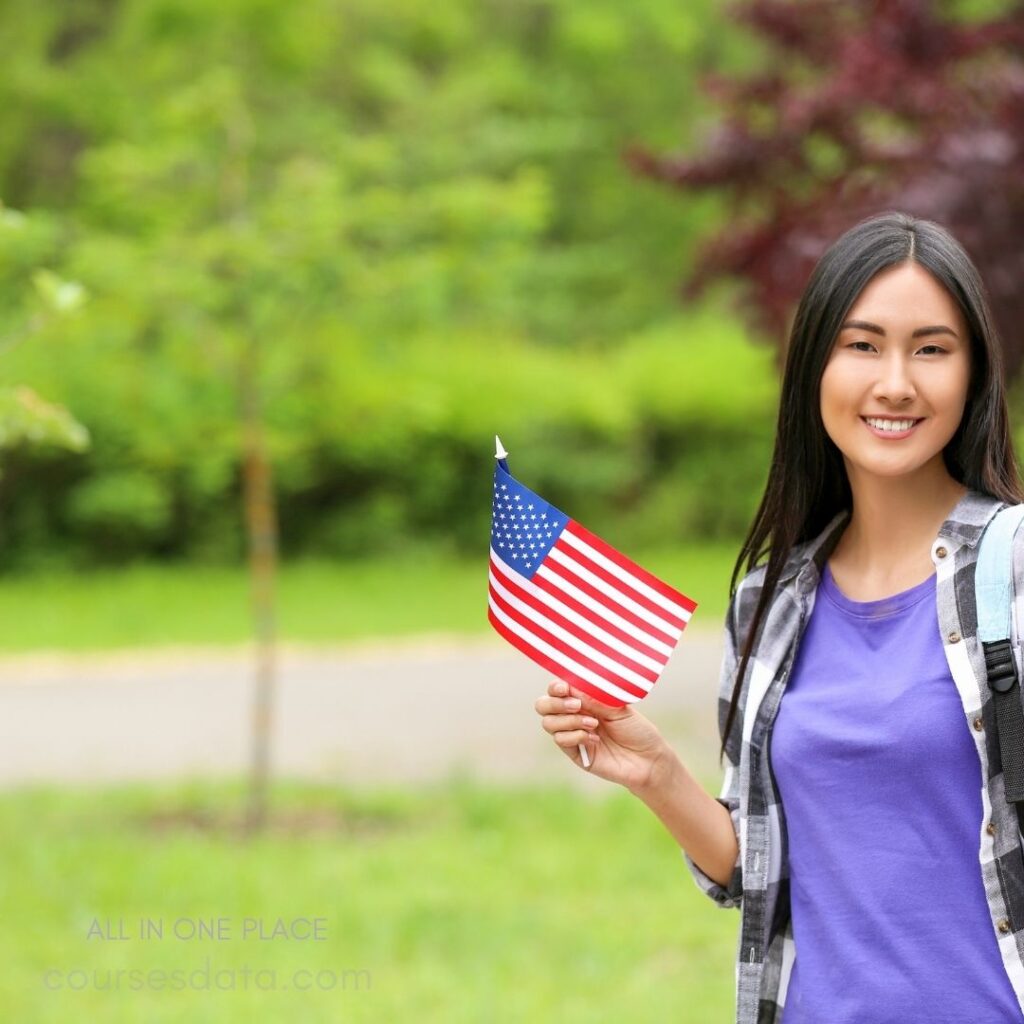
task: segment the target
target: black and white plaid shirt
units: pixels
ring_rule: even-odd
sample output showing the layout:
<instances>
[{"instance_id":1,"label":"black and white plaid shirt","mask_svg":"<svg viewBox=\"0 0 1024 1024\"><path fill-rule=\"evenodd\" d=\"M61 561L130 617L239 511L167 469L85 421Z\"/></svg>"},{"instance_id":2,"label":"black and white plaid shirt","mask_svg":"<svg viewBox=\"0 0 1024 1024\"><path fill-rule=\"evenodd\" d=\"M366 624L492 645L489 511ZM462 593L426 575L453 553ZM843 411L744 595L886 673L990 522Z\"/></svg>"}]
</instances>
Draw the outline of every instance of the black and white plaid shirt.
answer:
<instances>
[{"instance_id":1,"label":"black and white plaid shirt","mask_svg":"<svg viewBox=\"0 0 1024 1024\"><path fill-rule=\"evenodd\" d=\"M811 614L821 573L848 520L849 512L843 509L815 538L793 547L747 669L725 759L725 775L718 800L731 811L740 851L727 887L715 884L683 850L684 860L701 888L719 907L741 909L736 964L736 1024L779 1024L796 951L792 929L786 832L781 802L770 771L767 741L804 628ZM988 521L1007 504L981 491L969 490L955 506L931 545L931 557L936 569L937 621L947 661L962 702L966 726L975 742L982 770L982 820L978 822L979 867L1004 968L1024 1012L1024 848L1014 808L1005 801L994 710L977 629L974 576L979 539ZM764 579L765 567L761 564L739 583L726 616L718 705L720 733L723 729L742 649ZM1013 581L1024 574L1024 528L1016 535L1013 553ZM1024 613L1024 586L1016 586L1013 607L1014 635ZM1015 640L1014 650L1021 679L1021 644Z\"/></svg>"}]
</instances>

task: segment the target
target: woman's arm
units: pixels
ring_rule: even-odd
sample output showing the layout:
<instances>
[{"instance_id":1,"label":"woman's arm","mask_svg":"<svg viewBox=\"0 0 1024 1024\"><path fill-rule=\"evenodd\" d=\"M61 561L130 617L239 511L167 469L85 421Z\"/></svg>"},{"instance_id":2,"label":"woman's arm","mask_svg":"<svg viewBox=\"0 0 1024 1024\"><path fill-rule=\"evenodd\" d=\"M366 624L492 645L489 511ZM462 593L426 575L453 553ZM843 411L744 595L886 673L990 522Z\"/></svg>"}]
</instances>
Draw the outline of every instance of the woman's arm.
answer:
<instances>
[{"instance_id":1,"label":"woman's arm","mask_svg":"<svg viewBox=\"0 0 1024 1024\"><path fill-rule=\"evenodd\" d=\"M704 874L724 890L728 888L738 861L738 841L730 811L723 803L706 792L672 749L666 746L663 765L644 788L630 790L648 806L662 822L679 845Z\"/></svg>"},{"instance_id":2,"label":"woman's arm","mask_svg":"<svg viewBox=\"0 0 1024 1024\"><path fill-rule=\"evenodd\" d=\"M718 798L707 794L670 748L658 762L658 771L651 773L649 784L635 792L660 819L682 848L685 861L701 890L721 908L739 907L742 903L743 887L741 852L739 848L740 826L740 797L739 746L735 740L742 730L743 704L741 700L734 726L733 742L725 747L723 780ZM731 699L738 663L738 608L745 579L732 595L725 619L718 699L720 736L724 729L725 711Z\"/></svg>"}]
</instances>

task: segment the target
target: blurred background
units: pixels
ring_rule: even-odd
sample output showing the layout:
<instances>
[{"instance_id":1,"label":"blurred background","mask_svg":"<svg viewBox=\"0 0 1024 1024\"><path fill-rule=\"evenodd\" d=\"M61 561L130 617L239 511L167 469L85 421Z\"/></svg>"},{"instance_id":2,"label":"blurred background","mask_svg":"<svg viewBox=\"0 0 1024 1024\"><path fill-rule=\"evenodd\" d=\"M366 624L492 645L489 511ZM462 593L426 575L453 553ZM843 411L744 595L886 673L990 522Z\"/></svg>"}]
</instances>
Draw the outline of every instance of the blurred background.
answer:
<instances>
[{"instance_id":1,"label":"blurred background","mask_svg":"<svg viewBox=\"0 0 1024 1024\"><path fill-rule=\"evenodd\" d=\"M2 1003L16 1021L467 1021L730 1020L737 915L719 911L696 889L671 838L639 802L574 768L542 731L532 704L549 679L494 635L486 619L490 490L496 432L516 477L699 603L675 658L644 708L710 790L718 791L716 686L730 575L767 475L789 319L815 261L836 236L863 217L893 207L941 222L963 242L983 273L1002 337L1019 449L1024 258L1024 9L1004 0L689 0L452 0L430 5L398 0L55 0L0 7L5 58L0 87L0 784Z\"/></svg>"}]
</instances>

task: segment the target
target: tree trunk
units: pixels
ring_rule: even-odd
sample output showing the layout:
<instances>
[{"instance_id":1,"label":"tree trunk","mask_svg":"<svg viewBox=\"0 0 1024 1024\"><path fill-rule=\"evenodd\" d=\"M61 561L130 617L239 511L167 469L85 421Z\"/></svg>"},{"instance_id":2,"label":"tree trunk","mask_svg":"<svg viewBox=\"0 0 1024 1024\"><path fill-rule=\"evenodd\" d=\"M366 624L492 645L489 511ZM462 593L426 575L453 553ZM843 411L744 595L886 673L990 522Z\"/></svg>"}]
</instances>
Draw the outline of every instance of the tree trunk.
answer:
<instances>
[{"instance_id":1,"label":"tree trunk","mask_svg":"<svg viewBox=\"0 0 1024 1024\"><path fill-rule=\"evenodd\" d=\"M270 763L270 742L276 674L275 591L277 560L277 526L270 463L267 449L260 388L258 342L250 339L244 347L241 364L240 383L244 438L243 476L256 656L249 797L245 830L251 834L262 829L266 821Z\"/></svg>"}]
</instances>

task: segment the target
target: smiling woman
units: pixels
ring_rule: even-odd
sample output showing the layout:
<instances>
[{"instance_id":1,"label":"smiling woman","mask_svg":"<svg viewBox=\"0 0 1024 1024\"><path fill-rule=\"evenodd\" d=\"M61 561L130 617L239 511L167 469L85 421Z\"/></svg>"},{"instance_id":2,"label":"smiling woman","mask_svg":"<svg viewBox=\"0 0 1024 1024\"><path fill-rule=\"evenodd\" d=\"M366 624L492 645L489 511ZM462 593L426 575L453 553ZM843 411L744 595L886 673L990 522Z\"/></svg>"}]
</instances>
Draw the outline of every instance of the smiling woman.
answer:
<instances>
[{"instance_id":1,"label":"smiling woman","mask_svg":"<svg viewBox=\"0 0 1024 1024\"><path fill-rule=\"evenodd\" d=\"M783 380L775 454L764 498L735 567L720 699L723 751L729 758L720 800L733 816L738 848L732 876L708 858L705 871L689 860L699 884L721 904L739 903L742 912L736 1020L792 1024L889 1019L1024 1020L1024 960L1017 950L1024 928L1024 860L1014 812L1005 799L1000 765L980 735L989 719L984 664L973 643L976 626L972 587L976 540L997 510L1024 500L1009 430L999 342L976 269L959 243L939 225L893 212L862 222L837 240L816 266L795 316ZM748 574L734 586L745 556Z\"/></svg>"},{"instance_id":2,"label":"smiling woman","mask_svg":"<svg viewBox=\"0 0 1024 1024\"><path fill-rule=\"evenodd\" d=\"M658 816L679 844L697 884L718 906L740 908L736 974L736 1024L848 1024L903 1020L1024 1022L1024 846L990 730L995 711L977 635L974 572L980 536L998 510L1024 501L1009 429L1000 349L978 273L960 244L938 224L891 212L852 227L820 258L797 308L786 357L774 450L764 496L733 571L717 707L726 770L718 798L704 792L650 722L631 706L611 712L557 681L536 704L548 730L579 729L589 716L598 737L591 772L629 787ZM1024 568L1024 534L1015 562Z\"/></svg>"},{"instance_id":3,"label":"smiling woman","mask_svg":"<svg viewBox=\"0 0 1024 1024\"><path fill-rule=\"evenodd\" d=\"M830 567L838 585L849 595L864 600L894 592L933 573L926 545L914 542L939 524L935 518L964 494L965 487L951 476L942 454L961 425L972 371L966 319L947 289L921 264L909 260L880 270L861 291L840 327L821 378L819 403L823 427L840 454L852 494L853 516L831 557Z\"/></svg>"},{"instance_id":4,"label":"smiling woman","mask_svg":"<svg viewBox=\"0 0 1024 1024\"><path fill-rule=\"evenodd\" d=\"M725 770L719 797L706 794L651 725L633 709L612 715L553 686L537 711L579 727L575 712L596 718L595 768L603 778L639 778L630 788L670 829L697 884L717 905L741 910L735 970L737 1024L809 1024L891 1020L1024 1021L1024 847L997 753L985 733L994 713L981 651L973 586L979 537L997 511L1024 500L1009 428L1000 347L977 271L964 249L938 224L890 212L855 225L820 257L799 304L786 354L774 448L765 494L733 570L717 705ZM1015 561L1024 567L1024 534Z\"/></svg>"}]
</instances>

